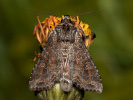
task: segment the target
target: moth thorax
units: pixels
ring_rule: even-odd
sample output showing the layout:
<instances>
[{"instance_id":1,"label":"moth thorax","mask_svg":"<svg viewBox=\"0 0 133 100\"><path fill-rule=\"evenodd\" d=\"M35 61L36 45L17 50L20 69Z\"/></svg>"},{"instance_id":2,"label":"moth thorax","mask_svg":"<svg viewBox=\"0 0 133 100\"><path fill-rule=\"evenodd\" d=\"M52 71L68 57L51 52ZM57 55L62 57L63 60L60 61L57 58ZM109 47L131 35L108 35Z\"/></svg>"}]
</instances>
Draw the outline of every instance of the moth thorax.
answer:
<instances>
[{"instance_id":1,"label":"moth thorax","mask_svg":"<svg viewBox=\"0 0 133 100\"><path fill-rule=\"evenodd\" d=\"M64 31L69 31L70 30L70 26L67 24L63 24L63 27Z\"/></svg>"},{"instance_id":2,"label":"moth thorax","mask_svg":"<svg viewBox=\"0 0 133 100\"><path fill-rule=\"evenodd\" d=\"M66 91L64 92L69 92L71 90L72 86L72 81L68 79L64 78L61 78L60 80L60 84L61 90Z\"/></svg>"}]
</instances>

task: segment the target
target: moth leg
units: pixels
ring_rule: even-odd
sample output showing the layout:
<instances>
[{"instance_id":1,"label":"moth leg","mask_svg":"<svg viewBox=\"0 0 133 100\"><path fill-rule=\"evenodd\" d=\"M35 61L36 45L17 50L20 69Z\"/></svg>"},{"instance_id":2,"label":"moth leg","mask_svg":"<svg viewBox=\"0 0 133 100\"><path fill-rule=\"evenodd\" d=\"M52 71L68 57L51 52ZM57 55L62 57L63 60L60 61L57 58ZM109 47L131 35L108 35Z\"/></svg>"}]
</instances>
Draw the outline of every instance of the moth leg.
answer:
<instances>
[{"instance_id":1,"label":"moth leg","mask_svg":"<svg viewBox=\"0 0 133 100\"><path fill-rule=\"evenodd\" d=\"M85 41L85 37L86 37L83 31L83 30L77 29L79 30L76 30L82 34L82 38L84 42Z\"/></svg>"},{"instance_id":2,"label":"moth leg","mask_svg":"<svg viewBox=\"0 0 133 100\"><path fill-rule=\"evenodd\" d=\"M53 32L55 31L51 30L48 36L48 39L51 35L51 34L55 33Z\"/></svg>"},{"instance_id":3,"label":"moth leg","mask_svg":"<svg viewBox=\"0 0 133 100\"><path fill-rule=\"evenodd\" d=\"M81 33L83 38L85 37L85 35L83 31L83 30L78 29L77 31Z\"/></svg>"},{"instance_id":4,"label":"moth leg","mask_svg":"<svg viewBox=\"0 0 133 100\"><path fill-rule=\"evenodd\" d=\"M58 42L62 41L60 39L59 32L57 32L57 42Z\"/></svg>"},{"instance_id":5,"label":"moth leg","mask_svg":"<svg viewBox=\"0 0 133 100\"><path fill-rule=\"evenodd\" d=\"M71 38L70 42L73 43L75 40L75 34L77 30L73 31L72 30Z\"/></svg>"},{"instance_id":6,"label":"moth leg","mask_svg":"<svg viewBox=\"0 0 133 100\"><path fill-rule=\"evenodd\" d=\"M35 55L34 59L29 60L33 62L37 60L37 58L39 58L41 53L39 51L38 54L35 50Z\"/></svg>"},{"instance_id":7,"label":"moth leg","mask_svg":"<svg viewBox=\"0 0 133 100\"><path fill-rule=\"evenodd\" d=\"M58 28L55 28L55 30L57 34L57 42L60 42L61 41L60 37L60 33L58 32Z\"/></svg>"},{"instance_id":8,"label":"moth leg","mask_svg":"<svg viewBox=\"0 0 133 100\"><path fill-rule=\"evenodd\" d=\"M37 60L37 58L39 58L42 51L43 51L43 47L41 45L40 48L40 52L37 53L35 50L35 56L33 60L32 59L29 61L33 62Z\"/></svg>"}]
</instances>

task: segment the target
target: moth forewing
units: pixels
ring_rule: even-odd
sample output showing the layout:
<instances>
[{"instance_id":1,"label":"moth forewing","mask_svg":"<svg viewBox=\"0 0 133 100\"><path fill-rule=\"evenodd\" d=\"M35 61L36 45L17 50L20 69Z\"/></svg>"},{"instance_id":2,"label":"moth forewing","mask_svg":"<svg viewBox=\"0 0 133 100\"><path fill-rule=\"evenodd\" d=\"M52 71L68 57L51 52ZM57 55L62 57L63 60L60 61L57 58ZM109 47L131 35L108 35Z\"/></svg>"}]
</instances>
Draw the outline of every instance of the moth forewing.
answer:
<instances>
[{"instance_id":1,"label":"moth forewing","mask_svg":"<svg viewBox=\"0 0 133 100\"><path fill-rule=\"evenodd\" d=\"M88 91L101 93L103 88L101 79L97 69L93 62L91 57L88 51L88 50L85 45L83 40L79 34L79 32L77 31L75 36L74 49L75 63L73 69L74 73L73 71L73 84L76 84L77 87L84 90L84 91Z\"/></svg>"},{"instance_id":2,"label":"moth forewing","mask_svg":"<svg viewBox=\"0 0 133 100\"><path fill-rule=\"evenodd\" d=\"M55 52L57 48L57 40L56 36L57 37L55 33L56 33L55 31L51 31L50 34L50 35L46 44L44 48L43 49L42 54L41 52L40 57L34 67L33 71L32 71L29 83L29 86L30 90L37 91L49 89L56 83L54 82L58 80L58 71L57 71L58 69L56 65L57 64L56 59L56 52Z\"/></svg>"}]
</instances>

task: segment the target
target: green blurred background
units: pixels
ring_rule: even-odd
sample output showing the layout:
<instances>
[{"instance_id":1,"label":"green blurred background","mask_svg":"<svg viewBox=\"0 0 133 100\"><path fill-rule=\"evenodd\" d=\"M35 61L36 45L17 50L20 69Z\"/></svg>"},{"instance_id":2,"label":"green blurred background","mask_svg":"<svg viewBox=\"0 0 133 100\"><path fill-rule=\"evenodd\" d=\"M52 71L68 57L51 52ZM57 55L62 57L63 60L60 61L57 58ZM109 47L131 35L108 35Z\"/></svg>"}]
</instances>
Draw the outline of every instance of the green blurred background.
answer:
<instances>
[{"instance_id":1,"label":"green blurred background","mask_svg":"<svg viewBox=\"0 0 133 100\"><path fill-rule=\"evenodd\" d=\"M133 15L133 0L52 0L0 0L0 100L36 100L33 92L29 91L28 84L29 78L32 70L34 66L35 62L30 62L29 59L34 59L34 51L39 51L39 44L33 36L34 25L38 23L36 17L39 16L42 22L48 15L46 15L29 10L26 8L31 8L42 11L54 14L58 16L62 16L62 14L67 14L72 16L76 14L91 11L104 10L104 12L95 13L83 15L79 17L82 21L89 24L92 31L96 33L97 36L90 48L90 53L98 69L102 79L104 88L102 94L86 92L83 100L133 100L133 19L132 21Z\"/></svg>"}]
</instances>

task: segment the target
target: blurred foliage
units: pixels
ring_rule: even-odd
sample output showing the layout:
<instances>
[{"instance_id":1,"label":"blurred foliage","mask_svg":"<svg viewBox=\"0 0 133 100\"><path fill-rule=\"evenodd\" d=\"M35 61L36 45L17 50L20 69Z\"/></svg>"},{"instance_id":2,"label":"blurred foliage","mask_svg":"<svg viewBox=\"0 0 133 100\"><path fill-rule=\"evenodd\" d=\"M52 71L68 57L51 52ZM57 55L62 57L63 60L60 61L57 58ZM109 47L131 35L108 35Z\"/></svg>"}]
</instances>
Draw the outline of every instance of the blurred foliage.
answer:
<instances>
[{"instance_id":1,"label":"blurred foliage","mask_svg":"<svg viewBox=\"0 0 133 100\"><path fill-rule=\"evenodd\" d=\"M133 6L132 8L133 1L129 0L52 0L54 1L48 0L0 0L0 100L36 100L33 92L29 91L28 84L29 79L30 75L35 63L30 62L29 59L32 59L34 56L34 50L39 51L39 44L32 34L34 29L35 24L37 24L37 19L35 18L39 15L42 22L49 15L46 15L28 10L27 8L31 8L42 11L54 14L58 16L62 16L62 14L74 15L80 13L90 11L100 10L104 10L104 12L95 13L83 15L79 17L82 21L89 24L92 31L96 33L97 37L92 44L90 49L90 53L99 71L103 81L103 87L104 85L103 93L101 94L86 92L83 100L133 100L133 49L133 19L132 21L133 15Z\"/></svg>"}]
</instances>

